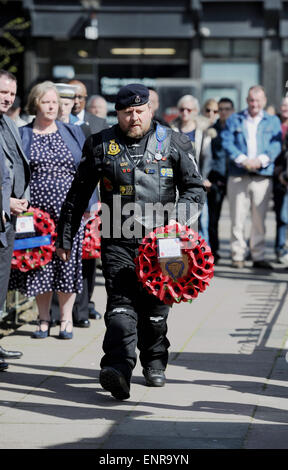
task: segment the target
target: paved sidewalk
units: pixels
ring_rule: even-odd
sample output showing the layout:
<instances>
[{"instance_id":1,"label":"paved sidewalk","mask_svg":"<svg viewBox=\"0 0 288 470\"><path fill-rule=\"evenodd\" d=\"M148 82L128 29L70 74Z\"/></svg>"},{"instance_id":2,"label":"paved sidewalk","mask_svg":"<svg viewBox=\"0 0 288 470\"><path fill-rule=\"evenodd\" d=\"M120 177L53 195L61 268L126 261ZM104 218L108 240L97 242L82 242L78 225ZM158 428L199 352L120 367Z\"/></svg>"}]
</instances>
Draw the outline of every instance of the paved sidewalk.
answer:
<instances>
[{"instance_id":1,"label":"paved sidewalk","mask_svg":"<svg viewBox=\"0 0 288 470\"><path fill-rule=\"evenodd\" d=\"M136 366L133 376L130 400L118 402L102 389L98 381L99 365L102 353L102 341L105 328L103 319L92 321L89 329L75 328L73 341L58 341L58 328L53 328L50 338L36 341L30 337L35 325L25 324L13 334L2 338L1 345L6 349L23 351L21 360L11 360L8 370L0 374L0 449L238 449L288 449L288 365L285 346L288 330L288 272L275 263L275 271L256 271L249 267L241 270L231 269L229 258L229 217L225 206L221 222L221 252L223 256L216 268L210 287L191 304L181 304L173 307L169 319L170 359L167 371L167 385L163 388L149 388L145 386L140 364ZM94 294L98 310L104 314L106 297L102 277L99 277ZM269 212L268 223L268 255L273 260L274 215Z\"/></svg>"}]
</instances>

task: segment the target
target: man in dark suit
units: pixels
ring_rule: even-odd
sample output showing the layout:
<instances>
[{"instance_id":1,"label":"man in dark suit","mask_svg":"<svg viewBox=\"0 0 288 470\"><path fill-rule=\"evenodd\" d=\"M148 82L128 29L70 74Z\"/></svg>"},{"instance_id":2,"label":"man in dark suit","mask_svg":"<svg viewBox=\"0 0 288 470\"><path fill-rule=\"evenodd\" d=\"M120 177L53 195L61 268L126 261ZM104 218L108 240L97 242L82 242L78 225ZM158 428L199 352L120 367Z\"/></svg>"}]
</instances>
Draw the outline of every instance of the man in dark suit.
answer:
<instances>
[{"instance_id":1,"label":"man in dark suit","mask_svg":"<svg viewBox=\"0 0 288 470\"><path fill-rule=\"evenodd\" d=\"M27 210L29 204L28 200L29 194L28 186L30 177L29 163L22 149L21 139L16 124L8 117L5 114L13 104L16 96L17 86L16 76L4 70L0 70L0 159L2 162L2 180L4 184L2 186L2 204L3 206L1 214L3 218L5 229L0 235L0 311L3 309L8 287L11 265L11 261L14 245L16 216ZM19 357L23 354L19 352L7 351L0 347L0 354L1 364L5 358Z\"/></svg>"},{"instance_id":2,"label":"man in dark suit","mask_svg":"<svg viewBox=\"0 0 288 470\"><path fill-rule=\"evenodd\" d=\"M90 136L92 134L97 133L104 129L108 127L107 124L106 119L101 118L92 114L85 109L86 105L87 95L87 89L84 83L78 80L70 80L68 83L76 87L76 94L74 100L74 105L72 109L72 114L78 118L78 121L73 124L80 125L86 137Z\"/></svg>"},{"instance_id":3,"label":"man in dark suit","mask_svg":"<svg viewBox=\"0 0 288 470\"><path fill-rule=\"evenodd\" d=\"M83 259L82 263L83 275L83 291L79 294L76 295L76 299L73 308L73 324L77 327L89 327L90 323L89 318L94 319L102 317L95 309L94 303L91 299L94 289L96 273L96 259ZM108 127L106 120L92 114L85 109L87 97L87 89L84 83L78 80L71 80L67 83L77 90L74 97L74 105L72 109L72 116L77 118L77 122L75 119L71 120L71 124L78 125L80 126L85 136L87 137ZM51 312L51 318L53 323L59 319L59 309L57 300L55 294L52 299ZM87 217L91 214L85 214Z\"/></svg>"}]
</instances>

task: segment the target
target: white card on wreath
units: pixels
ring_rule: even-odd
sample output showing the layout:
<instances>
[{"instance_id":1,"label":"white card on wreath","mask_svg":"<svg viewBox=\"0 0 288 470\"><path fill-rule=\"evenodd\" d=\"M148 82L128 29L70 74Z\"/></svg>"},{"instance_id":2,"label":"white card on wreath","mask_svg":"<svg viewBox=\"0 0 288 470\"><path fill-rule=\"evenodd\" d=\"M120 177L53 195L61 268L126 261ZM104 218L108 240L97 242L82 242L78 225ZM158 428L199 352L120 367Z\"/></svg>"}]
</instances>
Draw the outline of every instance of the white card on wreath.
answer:
<instances>
[{"instance_id":1,"label":"white card on wreath","mask_svg":"<svg viewBox=\"0 0 288 470\"><path fill-rule=\"evenodd\" d=\"M161 258L177 258L181 256L181 250L180 239L178 238L160 238L156 241L158 241L158 257Z\"/></svg>"},{"instance_id":2,"label":"white card on wreath","mask_svg":"<svg viewBox=\"0 0 288 470\"><path fill-rule=\"evenodd\" d=\"M16 224L16 233L31 233L35 232L34 223L33 214L30 215L26 214L28 215L19 216L17 217Z\"/></svg>"}]
</instances>

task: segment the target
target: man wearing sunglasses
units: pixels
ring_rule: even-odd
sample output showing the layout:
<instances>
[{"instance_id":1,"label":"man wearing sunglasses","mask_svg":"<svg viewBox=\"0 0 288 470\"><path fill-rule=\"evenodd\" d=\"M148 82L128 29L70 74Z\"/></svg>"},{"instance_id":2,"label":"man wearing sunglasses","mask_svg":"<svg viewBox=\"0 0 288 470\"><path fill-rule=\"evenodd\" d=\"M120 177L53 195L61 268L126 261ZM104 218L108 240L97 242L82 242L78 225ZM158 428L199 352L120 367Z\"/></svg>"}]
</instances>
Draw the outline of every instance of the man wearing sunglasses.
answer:
<instances>
[{"instance_id":1,"label":"man wearing sunglasses","mask_svg":"<svg viewBox=\"0 0 288 470\"><path fill-rule=\"evenodd\" d=\"M72 109L72 113L77 119L77 121L72 123L80 125L86 137L92 134L99 132L107 127L106 119L100 117L92 114L85 109L86 105L87 95L87 89L84 83L78 80L74 79L67 82L71 85L76 86L76 91L74 99L74 105Z\"/></svg>"}]
</instances>

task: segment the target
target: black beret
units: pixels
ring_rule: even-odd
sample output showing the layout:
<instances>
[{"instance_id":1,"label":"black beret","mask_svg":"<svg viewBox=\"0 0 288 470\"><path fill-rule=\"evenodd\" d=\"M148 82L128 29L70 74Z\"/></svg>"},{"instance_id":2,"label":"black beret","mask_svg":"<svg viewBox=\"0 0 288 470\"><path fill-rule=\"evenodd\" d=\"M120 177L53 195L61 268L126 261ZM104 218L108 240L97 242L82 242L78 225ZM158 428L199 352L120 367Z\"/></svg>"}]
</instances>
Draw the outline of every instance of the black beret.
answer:
<instances>
[{"instance_id":1,"label":"black beret","mask_svg":"<svg viewBox=\"0 0 288 470\"><path fill-rule=\"evenodd\" d=\"M132 107L139 106L146 104L149 100L149 92L148 88L141 84L134 83L136 84L131 84L121 87L116 97L115 109L118 110L124 109L128 107Z\"/></svg>"}]
</instances>

